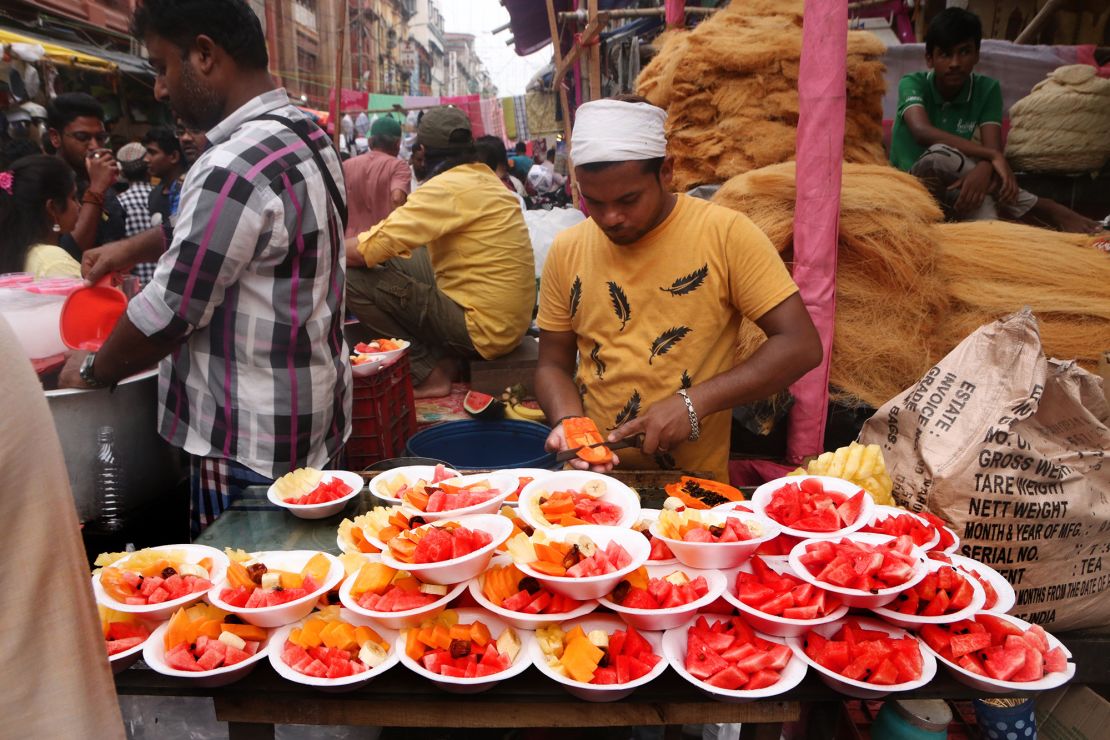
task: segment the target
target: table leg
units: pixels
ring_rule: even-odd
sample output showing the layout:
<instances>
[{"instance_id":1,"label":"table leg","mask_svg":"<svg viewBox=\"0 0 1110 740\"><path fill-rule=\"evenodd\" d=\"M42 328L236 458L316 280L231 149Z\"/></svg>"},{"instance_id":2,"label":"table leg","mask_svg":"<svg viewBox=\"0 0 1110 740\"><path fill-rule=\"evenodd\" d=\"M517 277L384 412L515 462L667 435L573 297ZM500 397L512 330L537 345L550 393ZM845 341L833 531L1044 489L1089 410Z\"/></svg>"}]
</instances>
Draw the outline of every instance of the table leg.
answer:
<instances>
[{"instance_id":1,"label":"table leg","mask_svg":"<svg viewBox=\"0 0 1110 740\"><path fill-rule=\"evenodd\" d=\"M748 722L742 724L739 736L741 740L778 740L781 736L783 727L783 723L752 723Z\"/></svg>"},{"instance_id":2,"label":"table leg","mask_svg":"<svg viewBox=\"0 0 1110 740\"><path fill-rule=\"evenodd\" d=\"M275 726L272 724L245 722L233 722L228 722L228 734L229 740L274 740L275 734Z\"/></svg>"}]
</instances>

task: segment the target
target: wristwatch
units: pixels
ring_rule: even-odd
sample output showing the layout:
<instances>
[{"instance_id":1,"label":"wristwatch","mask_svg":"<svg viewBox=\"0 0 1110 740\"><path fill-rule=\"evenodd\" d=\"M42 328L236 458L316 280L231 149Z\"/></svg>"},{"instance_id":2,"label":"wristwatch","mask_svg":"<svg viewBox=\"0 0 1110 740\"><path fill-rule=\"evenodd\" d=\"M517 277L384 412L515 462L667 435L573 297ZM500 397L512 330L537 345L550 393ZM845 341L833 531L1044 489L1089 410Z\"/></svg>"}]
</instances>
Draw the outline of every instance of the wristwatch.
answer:
<instances>
[{"instance_id":1,"label":"wristwatch","mask_svg":"<svg viewBox=\"0 0 1110 740\"><path fill-rule=\"evenodd\" d=\"M83 382L91 388L102 388L106 385L98 381L95 377L94 372L95 352L91 352L86 355L79 368L79 375Z\"/></svg>"}]
</instances>

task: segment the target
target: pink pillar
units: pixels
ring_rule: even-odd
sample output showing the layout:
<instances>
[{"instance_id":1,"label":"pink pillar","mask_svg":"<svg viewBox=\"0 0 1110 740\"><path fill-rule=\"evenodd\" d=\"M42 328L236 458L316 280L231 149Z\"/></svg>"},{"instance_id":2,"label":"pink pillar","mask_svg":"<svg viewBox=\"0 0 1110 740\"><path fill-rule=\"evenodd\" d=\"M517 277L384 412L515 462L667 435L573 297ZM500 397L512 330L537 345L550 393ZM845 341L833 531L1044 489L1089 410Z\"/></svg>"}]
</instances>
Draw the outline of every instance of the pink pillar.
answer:
<instances>
[{"instance_id":1,"label":"pink pillar","mask_svg":"<svg viewBox=\"0 0 1110 740\"><path fill-rule=\"evenodd\" d=\"M796 206L794 225L794 279L821 337L824 355L820 365L791 386L795 401L790 417L787 446L787 459L796 462L804 456L822 452L828 402L829 363L834 330L838 228L846 107L846 80L848 15L847 0L809 0L805 5L802 52L799 75L799 122L797 134Z\"/></svg>"}]
</instances>

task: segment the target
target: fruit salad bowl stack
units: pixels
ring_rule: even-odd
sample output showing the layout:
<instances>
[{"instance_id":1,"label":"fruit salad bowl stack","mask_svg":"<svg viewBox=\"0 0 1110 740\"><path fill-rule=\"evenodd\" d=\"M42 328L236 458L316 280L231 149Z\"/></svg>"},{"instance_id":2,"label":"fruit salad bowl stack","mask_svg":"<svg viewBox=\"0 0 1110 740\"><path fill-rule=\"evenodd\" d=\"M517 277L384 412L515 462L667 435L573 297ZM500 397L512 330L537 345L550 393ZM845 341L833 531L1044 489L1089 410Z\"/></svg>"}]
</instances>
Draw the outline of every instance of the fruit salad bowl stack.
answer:
<instances>
[{"instance_id":1,"label":"fruit salad bowl stack","mask_svg":"<svg viewBox=\"0 0 1110 740\"><path fill-rule=\"evenodd\" d=\"M410 670L430 680L441 689L453 693L476 693L490 689L497 684L522 672L530 665L531 632L519 632L496 616L479 609L459 609L445 611L417 626L403 630L396 641L401 663Z\"/></svg>"},{"instance_id":2,"label":"fruit salad bowl stack","mask_svg":"<svg viewBox=\"0 0 1110 740\"><path fill-rule=\"evenodd\" d=\"M345 576L344 566L336 557L323 552L300 550L260 552L248 555L244 553L228 566L226 576L215 584L208 593L208 600L212 605L232 613L250 624L266 628L279 627L307 616L313 609L319 598L338 586Z\"/></svg>"},{"instance_id":3,"label":"fruit salad bowl stack","mask_svg":"<svg viewBox=\"0 0 1110 740\"><path fill-rule=\"evenodd\" d=\"M148 548L131 553L104 553L94 563L101 567L92 575L92 586L97 602L112 610L133 614L143 619L155 622L166 620L180 608L202 599L215 582L222 578L229 561L223 552L208 546L192 544L180 544Z\"/></svg>"},{"instance_id":4,"label":"fruit salad bowl stack","mask_svg":"<svg viewBox=\"0 0 1110 740\"><path fill-rule=\"evenodd\" d=\"M724 593L725 600L739 611L744 620L760 632L779 637L799 636L815 626L839 620L848 613L849 607L836 595L802 579L795 575L786 558L757 556L751 558L734 573L733 583Z\"/></svg>"},{"instance_id":5,"label":"fruit salad bowl stack","mask_svg":"<svg viewBox=\"0 0 1110 740\"><path fill-rule=\"evenodd\" d=\"M598 603L595 599L576 600L545 588L536 578L526 575L513 564L511 557L503 554L494 558L485 572L469 582L469 591L479 607L488 610L515 628L525 630L534 630L541 625L566 621L589 614L597 608Z\"/></svg>"},{"instance_id":6,"label":"fruit salad bowl stack","mask_svg":"<svg viewBox=\"0 0 1110 740\"><path fill-rule=\"evenodd\" d=\"M771 481L758 487L752 495L751 504L756 514L770 519L780 525L782 533L801 538L835 538L861 529L871 521L874 504L870 496L859 486L841 479L823 476L790 476Z\"/></svg>"},{"instance_id":7,"label":"fruit salad bowl stack","mask_svg":"<svg viewBox=\"0 0 1110 740\"><path fill-rule=\"evenodd\" d=\"M601 605L615 612L628 625L642 631L657 631L669 629L687 622L695 612L708 607L721 596L727 587L728 579L724 573L714 570L701 571L684 567L647 564L625 576L609 594L599 599Z\"/></svg>"},{"instance_id":8,"label":"fruit salad bowl stack","mask_svg":"<svg viewBox=\"0 0 1110 740\"><path fill-rule=\"evenodd\" d=\"M721 614L700 614L684 624L669 630L663 635L663 649L669 664L681 676L700 690L716 699L735 702L750 701L774 696L790 690L800 683L807 671L806 665L783 640L755 631L744 617Z\"/></svg>"},{"instance_id":9,"label":"fruit salad bowl stack","mask_svg":"<svg viewBox=\"0 0 1110 740\"><path fill-rule=\"evenodd\" d=\"M543 529L587 525L611 526L628 529L640 519L639 497L631 488L611 477L587 471L568 470L553 473L529 483L520 493L518 506L521 518L534 528Z\"/></svg>"},{"instance_id":10,"label":"fruit salad bowl stack","mask_svg":"<svg viewBox=\"0 0 1110 740\"><path fill-rule=\"evenodd\" d=\"M486 569L497 547L508 538L514 526L508 518L494 514L478 514L469 516L440 520L403 532L389 540L381 556L381 562L392 569L406 571L425 584L456 585L475 577Z\"/></svg>"},{"instance_id":11,"label":"fruit salad bowl stack","mask_svg":"<svg viewBox=\"0 0 1110 740\"><path fill-rule=\"evenodd\" d=\"M758 516L737 511L724 512L687 509L679 510L664 509L650 528L652 536L663 541L682 565L702 570L737 568L762 545L778 536L781 529L774 522Z\"/></svg>"},{"instance_id":12,"label":"fruit salad bowl stack","mask_svg":"<svg viewBox=\"0 0 1110 740\"><path fill-rule=\"evenodd\" d=\"M467 588L466 580L453 585L446 585L424 582L407 571L384 565L378 557L368 556L365 564L343 581L338 594L341 603L352 613L393 630L414 626L441 612Z\"/></svg>"},{"instance_id":13,"label":"fruit salad bowl stack","mask_svg":"<svg viewBox=\"0 0 1110 740\"><path fill-rule=\"evenodd\" d=\"M287 680L328 691L349 691L364 685L397 664L400 658L396 646L397 632L383 627L375 621L338 606L329 606L312 613L300 621L274 630L268 649L268 657L275 671Z\"/></svg>"},{"instance_id":14,"label":"fruit salad bowl stack","mask_svg":"<svg viewBox=\"0 0 1110 740\"><path fill-rule=\"evenodd\" d=\"M651 547L644 537L631 529L593 525L585 525L552 530L537 529L531 536L522 533L514 536L507 544L509 553L520 572L535 579L543 587L554 593L579 601L596 599L610 593L623 578L646 562Z\"/></svg>"},{"instance_id":15,"label":"fruit salad bowl stack","mask_svg":"<svg viewBox=\"0 0 1110 740\"><path fill-rule=\"evenodd\" d=\"M556 625L541 627L535 631L531 659L541 673L563 686L569 693L585 701L600 702L616 701L627 696L638 687L650 682L662 674L668 664L662 657L662 636L660 632L636 630L614 615L593 614Z\"/></svg>"},{"instance_id":16,"label":"fruit salad bowl stack","mask_svg":"<svg viewBox=\"0 0 1110 740\"><path fill-rule=\"evenodd\" d=\"M184 679L203 687L215 687L227 685L245 677L266 654L271 637L271 630L243 622L227 611L202 602L186 608L182 607L167 621L158 626L143 645L143 659L150 668L161 674Z\"/></svg>"}]
</instances>

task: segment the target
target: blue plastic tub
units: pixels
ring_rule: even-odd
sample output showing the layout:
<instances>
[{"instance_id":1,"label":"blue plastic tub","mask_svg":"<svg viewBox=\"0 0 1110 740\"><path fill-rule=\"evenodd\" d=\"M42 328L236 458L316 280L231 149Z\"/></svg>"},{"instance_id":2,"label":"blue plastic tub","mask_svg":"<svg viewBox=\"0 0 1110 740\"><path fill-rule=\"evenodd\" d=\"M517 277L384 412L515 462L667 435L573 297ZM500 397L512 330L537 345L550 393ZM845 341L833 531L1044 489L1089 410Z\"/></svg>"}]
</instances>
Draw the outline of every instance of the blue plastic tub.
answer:
<instances>
[{"instance_id":1,"label":"blue plastic tub","mask_svg":"<svg viewBox=\"0 0 1110 740\"><path fill-rule=\"evenodd\" d=\"M406 450L410 456L436 458L445 461L458 470L477 470L528 467L552 469L556 467L555 454L544 451L544 443L551 429L538 423L515 420L485 421L467 420L439 424L416 433L408 442Z\"/></svg>"}]
</instances>

